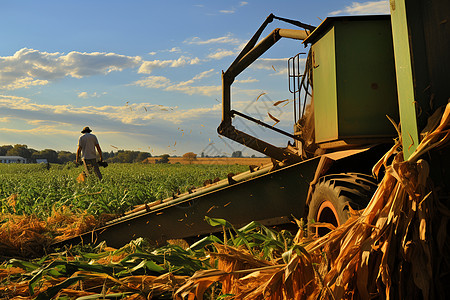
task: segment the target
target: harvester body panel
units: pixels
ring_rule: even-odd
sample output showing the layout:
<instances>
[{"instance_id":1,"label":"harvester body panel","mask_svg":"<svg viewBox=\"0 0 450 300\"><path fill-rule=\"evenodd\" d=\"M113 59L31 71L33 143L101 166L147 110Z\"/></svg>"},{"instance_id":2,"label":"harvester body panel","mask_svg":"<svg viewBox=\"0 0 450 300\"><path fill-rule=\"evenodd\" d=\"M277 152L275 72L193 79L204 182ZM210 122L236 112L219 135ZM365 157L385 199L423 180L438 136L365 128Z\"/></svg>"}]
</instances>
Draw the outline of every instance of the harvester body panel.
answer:
<instances>
[{"instance_id":1,"label":"harvester body panel","mask_svg":"<svg viewBox=\"0 0 450 300\"><path fill-rule=\"evenodd\" d=\"M343 141L342 145L355 144L365 144L390 140L397 135L395 129L386 116L397 122L399 120L392 39L389 16L372 16L370 17L339 17L327 18L303 43L311 43L313 70L313 88L316 143L325 148L331 148L330 145L337 145L336 141ZM324 143L333 143L328 146Z\"/></svg>"}]
</instances>

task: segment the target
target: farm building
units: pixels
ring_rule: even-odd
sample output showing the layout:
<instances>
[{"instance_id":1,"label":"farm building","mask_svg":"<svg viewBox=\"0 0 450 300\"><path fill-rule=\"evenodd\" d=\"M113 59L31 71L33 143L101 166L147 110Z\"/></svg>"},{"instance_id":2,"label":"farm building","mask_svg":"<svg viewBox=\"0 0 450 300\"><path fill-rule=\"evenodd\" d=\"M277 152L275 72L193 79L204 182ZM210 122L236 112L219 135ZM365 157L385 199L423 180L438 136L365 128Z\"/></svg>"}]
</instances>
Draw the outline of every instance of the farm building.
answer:
<instances>
[{"instance_id":1,"label":"farm building","mask_svg":"<svg viewBox=\"0 0 450 300\"><path fill-rule=\"evenodd\" d=\"M18 156L0 156L0 163L26 163L26 159L22 157Z\"/></svg>"}]
</instances>

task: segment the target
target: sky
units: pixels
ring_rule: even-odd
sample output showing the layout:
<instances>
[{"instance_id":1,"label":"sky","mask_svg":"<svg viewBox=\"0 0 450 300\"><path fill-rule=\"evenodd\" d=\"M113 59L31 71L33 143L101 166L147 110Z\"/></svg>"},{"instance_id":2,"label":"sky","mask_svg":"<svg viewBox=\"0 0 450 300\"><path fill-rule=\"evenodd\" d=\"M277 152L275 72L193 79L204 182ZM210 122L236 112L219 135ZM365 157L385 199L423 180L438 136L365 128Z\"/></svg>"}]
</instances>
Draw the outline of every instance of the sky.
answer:
<instances>
[{"instance_id":1,"label":"sky","mask_svg":"<svg viewBox=\"0 0 450 300\"><path fill-rule=\"evenodd\" d=\"M0 0L0 127L0 145L25 144L36 150L50 149L75 152L81 129L88 125L97 137L103 151L132 150L149 152L153 155L167 154L180 156L187 152L209 155L229 155L235 151L242 151L244 155L259 154L218 135L216 130L221 120L221 73L227 69L269 14L317 26L327 17L343 15L374 14L389 14L389 1L299 0L294 1L252 0L247 1L185 0L129 0L125 1L111 0ZM288 90L287 59L308 50L298 41L282 39L246 70L237 77L232 87L232 108L245 113L289 132L293 131L292 95ZM286 146L289 139L235 118L235 127L279 146ZM289 24L274 20L261 36L266 37L274 28L296 28ZM284 101L283 105L273 106L277 101ZM269 114L280 121L276 124Z\"/></svg>"}]
</instances>

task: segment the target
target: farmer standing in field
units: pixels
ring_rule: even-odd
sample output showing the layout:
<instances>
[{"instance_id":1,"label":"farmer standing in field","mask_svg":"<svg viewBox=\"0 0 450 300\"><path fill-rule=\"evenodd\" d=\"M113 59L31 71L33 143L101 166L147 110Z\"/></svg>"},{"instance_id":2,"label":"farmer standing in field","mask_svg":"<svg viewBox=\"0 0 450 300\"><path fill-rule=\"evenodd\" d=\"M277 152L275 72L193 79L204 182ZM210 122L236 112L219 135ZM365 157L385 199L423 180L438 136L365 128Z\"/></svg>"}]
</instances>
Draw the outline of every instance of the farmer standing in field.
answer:
<instances>
[{"instance_id":1,"label":"farmer standing in field","mask_svg":"<svg viewBox=\"0 0 450 300\"><path fill-rule=\"evenodd\" d=\"M91 174L93 169L94 172L101 181L102 177L96 157L96 149L100 157L100 161L102 161L102 152L96 136L90 133L92 130L88 127L84 127L81 133L84 133L79 138L77 151L76 154L76 162L80 164L80 156L81 156L87 175Z\"/></svg>"}]
</instances>

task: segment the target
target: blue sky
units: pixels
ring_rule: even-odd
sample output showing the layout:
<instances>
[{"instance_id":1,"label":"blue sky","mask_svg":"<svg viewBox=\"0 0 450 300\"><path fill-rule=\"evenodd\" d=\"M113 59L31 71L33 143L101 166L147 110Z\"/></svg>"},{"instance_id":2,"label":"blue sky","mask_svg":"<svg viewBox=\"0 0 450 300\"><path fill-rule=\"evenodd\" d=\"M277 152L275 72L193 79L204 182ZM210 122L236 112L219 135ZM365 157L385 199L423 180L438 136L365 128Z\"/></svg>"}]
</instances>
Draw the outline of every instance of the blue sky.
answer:
<instances>
[{"instance_id":1,"label":"blue sky","mask_svg":"<svg viewBox=\"0 0 450 300\"><path fill-rule=\"evenodd\" d=\"M181 155L187 152L230 155L232 151L242 150L246 155L255 153L239 145L218 136L216 131L221 119L221 71L227 69L244 45L270 13L317 26L328 16L389 13L389 1L344 1L340 0L294 1L216 1L188 0L70 1L0 0L0 131L0 144L25 144L37 150L49 149L75 151L78 137L83 126L90 126L98 138L103 151L115 151L119 149L147 151L155 155L165 154ZM232 104L234 109L243 111L269 123L268 111L280 120L276 127L292 132L292 105L273 108L272 103L292 98L287 86L286 59L306 50L298 41L282 40L237 78L233 86ZM286 146L287 140L261 129L236 121L237 127L280 146ZM288 24L274 21L262 36L277 28L294 28Z\"/></svg>"}]
</instances>

